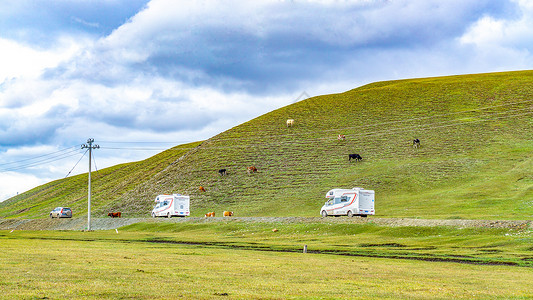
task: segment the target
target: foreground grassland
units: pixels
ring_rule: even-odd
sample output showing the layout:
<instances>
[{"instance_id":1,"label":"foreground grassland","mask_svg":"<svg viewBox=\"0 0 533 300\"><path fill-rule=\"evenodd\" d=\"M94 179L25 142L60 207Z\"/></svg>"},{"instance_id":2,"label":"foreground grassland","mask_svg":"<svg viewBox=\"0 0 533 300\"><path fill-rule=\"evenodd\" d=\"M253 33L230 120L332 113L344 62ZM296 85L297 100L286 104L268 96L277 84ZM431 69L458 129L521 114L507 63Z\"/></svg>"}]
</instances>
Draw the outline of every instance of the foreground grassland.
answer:
<instances>
[{"instance_id":1,"label":"foreground grassland","mask_svg":"<svg viewBox=\"0 0 533 300\"><path fill-rule=\"evenodd\" d=\"M344 224L275 224L277 231L272 231L273 224L257 223L230 223L226 224L136 224L115 231L81 232L25 231L0 231L0 298L56 299L61 298L122 298L145 299L170 298L218 299L226 297L230 299L323 299L344 298L375 299L379 298L414 299L528 299L533 297L532 279L533 237L531 230L387 227L371 225L351 226ZM303 244L308 245L308 253L302 253Z\"/></svg>"}]
</instances>

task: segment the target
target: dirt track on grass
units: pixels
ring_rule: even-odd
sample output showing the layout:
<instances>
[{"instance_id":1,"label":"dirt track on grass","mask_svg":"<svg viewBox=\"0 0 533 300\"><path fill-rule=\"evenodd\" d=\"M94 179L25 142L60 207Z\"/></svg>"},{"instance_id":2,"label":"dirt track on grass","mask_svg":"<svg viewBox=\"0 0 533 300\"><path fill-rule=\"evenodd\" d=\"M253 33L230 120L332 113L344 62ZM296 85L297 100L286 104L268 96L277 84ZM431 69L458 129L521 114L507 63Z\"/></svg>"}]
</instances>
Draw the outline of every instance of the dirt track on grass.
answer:
<instances>
[{"instance_id":1,"label":"dirt track on grass","mask_svg":"<svg viewBox=\"0 0 533 300\"><path fill-rule=\"evenodd\" d=\"M189 218L103 218L95 218L91 219L91 230L110 230L137 223L177 223L186 222L190 223L235 222L253 222L278 224L299 223L361 224L374 224L382 226L398 227L405 226L418 226L427 227L448 226L462 228L498 228L521 229L533 229L533 224L531 220L465 220L457 219L449 220L427 219L389 218L377 218L373 217L365 218L356 217L352 218L344 217L333 218L309 217L238 217L224 218L220 217L210 218L204 218L193 217ZM71 219L0 219L0 230L87 230L87 218L73 218Z\"/></svg>"}]
</instances>

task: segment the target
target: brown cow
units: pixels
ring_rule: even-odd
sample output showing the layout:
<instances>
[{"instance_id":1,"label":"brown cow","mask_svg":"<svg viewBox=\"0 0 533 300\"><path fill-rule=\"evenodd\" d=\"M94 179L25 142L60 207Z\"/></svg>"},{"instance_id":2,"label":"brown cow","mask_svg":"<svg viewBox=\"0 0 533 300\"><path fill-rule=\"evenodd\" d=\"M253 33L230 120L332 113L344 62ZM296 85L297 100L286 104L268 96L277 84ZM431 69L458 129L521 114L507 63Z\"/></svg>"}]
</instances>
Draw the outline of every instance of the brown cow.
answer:
<instances>
[{"instance_id":1,"label":"brown cow","mask_svg":"<svg viewBox=\"0 0 533 300\"><path fill-rule=\"evenodd\" d=\"M205 216L206 217L215 217L215 212L208 212L210 213L206 213Z\"/></svg>"},{"instance_id":2,"label":"brown cow","mask_svg":"<svg viewBox=\"0 0 533 300\"><path fill-rule=\"evenodd\" d=\"M111 213L107 213L109 214L107 215L113 218L117 217L120 218L121 218L121 212L115 212L117 213L113 212L109 212Z\"/></svg>"},{"instance_id":3,"label":"brown cow","mask_svg":"<svg viewBox=\"0 0 533 300\"><path fill-rule=\"evenodd\" d=\"M250 175L250 173L254 173L258 171L256 167L255 166L251 166L247 168L247 171Z\"/></svg>"},{"instance_id":4,"label":"brown cow","mask_svg":"<svg viewBox=\"0 0 533 300\"><path fill-rule=\"evenodd\" d=\"M205 188L202 186L200 186L199 189L200 191L205 192L206 192Z\"/></svg>"},{"instance_id":5,"label":"brown cow","mask_svg":"<svg viewBox=\"0 0 533 300\"><path fill-rule=\"evenodd\" d=\"M228 211L224 211L223 214L224 217L229 217L233 216L233 212Z\"/></svg>"}]
</instances>

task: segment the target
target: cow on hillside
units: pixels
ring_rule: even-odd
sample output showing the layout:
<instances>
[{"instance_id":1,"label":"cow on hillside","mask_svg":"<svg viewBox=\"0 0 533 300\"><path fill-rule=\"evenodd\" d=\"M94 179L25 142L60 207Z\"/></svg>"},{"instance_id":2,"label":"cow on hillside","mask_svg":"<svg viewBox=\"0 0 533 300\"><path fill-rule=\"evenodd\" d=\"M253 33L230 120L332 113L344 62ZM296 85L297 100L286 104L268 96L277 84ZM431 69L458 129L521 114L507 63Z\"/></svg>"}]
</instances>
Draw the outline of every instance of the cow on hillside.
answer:
<instances>
[{"instance_id":1,"label":"cow on hillside","mask_svg":"<svg viewBox=\"0 0 533 300\"><path fill-rule=\"evenodd\" d=\"M295 122L295 120L293 119L288 119L286 122L287 127L293 127L293 126Z\"/></svg>"},{"instance_id":2,"label":"cow on hillside","mask_svg":"<svg viewBox=\"0 0 533 300\"><path fill-rule=\"evenodd\" d=\"M362 157L358 154L351 154L347 155L349 156L349 161L351 161L353 159L357 161L363 160L362 159Z\"/></svg>"},{"instance_id":3,"label":"cow on hillside","mask_svg":"<svg viewBox=\"0 0 533 300\"><path fill-rule=\"evenodd\" d=\"M121 218L121 212L111 212L107 214L111 217L114 218L116 217Z\"/></svg>"},{"instance_id":4,"label":"cow on hillside","mask_svg":"<svg viewBox=\"0 0 533 300\"><path fill-rule=\"evenodd\" d=\"M417 148L420 147L420 140L417 138L413 140L413 148Z\"/></svg>"}]
</instances>

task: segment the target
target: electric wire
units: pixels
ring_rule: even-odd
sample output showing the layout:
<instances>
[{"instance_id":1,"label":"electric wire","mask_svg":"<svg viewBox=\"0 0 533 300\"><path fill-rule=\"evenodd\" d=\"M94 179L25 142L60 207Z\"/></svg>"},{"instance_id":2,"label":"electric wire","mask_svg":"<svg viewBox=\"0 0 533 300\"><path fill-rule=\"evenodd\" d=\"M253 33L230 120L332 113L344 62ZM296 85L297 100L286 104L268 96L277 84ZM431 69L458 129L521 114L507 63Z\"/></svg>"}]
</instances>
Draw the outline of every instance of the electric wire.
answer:
<instances>
[{"instance_id":1,"label":"electric wire","mask_svg":"<svg viewBox=\"0 0 533 300\"><path fill-rule=\"evenodd\" d=\"M47 164L60 160L74 156L79 154L78 150L73 150L68 152L45 159L40 160L16 166L5 168L0 169L0 172L6 172L20 170ZM75 152L77 153L72 153Z\"/></svg>"},{"instance_id":2,"label":"electric wire","mask_svg":"<svg viewBox=\"0 0 533 300\"><path fill-rule=\"evenodd\" d=\"M96 163L95 156L93 152L91 151L92 160L94 164L95 170L96 173L98 170Z\"/></svg>"},{"instance_id":3,"label":"electric wire","mask_svg":"<svg viewBox=\"0 0 533 300\"><path fill-rule=\"evenodd\" d=\"M69 176L74 169L79 163L83 158L87 152L89 150L87 149L82 155L75 165L74 166L68 173L65 177L66 179Z\"/></svg>"},{"instance_id":4,"label":"electric wire","mask_svg":"<svg viewBox=\"0 0 533 300\"><path fill-rule=\"evenodd\" d=\"M16 164L18 163L36 159L43 157L51 156L58 153L68 151L69 153L76 149L74 145L73 147L72 147L61 149L57 151L46 154L40 155L34 157L28 158L6 163L0 163L0 166L8 165L12 164Z\"/></svg>"}]
</instances>

